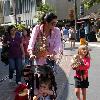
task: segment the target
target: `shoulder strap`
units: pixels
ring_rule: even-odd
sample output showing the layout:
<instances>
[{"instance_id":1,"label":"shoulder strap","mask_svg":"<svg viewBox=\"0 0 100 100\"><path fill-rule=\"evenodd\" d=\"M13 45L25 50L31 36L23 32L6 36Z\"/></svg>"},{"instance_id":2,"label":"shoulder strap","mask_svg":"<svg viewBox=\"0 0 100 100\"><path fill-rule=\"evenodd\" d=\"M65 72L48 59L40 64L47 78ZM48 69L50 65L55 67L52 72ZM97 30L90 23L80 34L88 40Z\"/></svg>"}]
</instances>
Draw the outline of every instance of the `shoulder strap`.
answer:
<instances>
[{"instance_id":1,"label":"shoulder strap","mask_svg":"<svg viewBox=\"0 0 100 100\"><path fill-rule=\"evenodd\" d=\"M40 35L43 36L41 31L40 28L41 25L39 25L39 29L38 27L39 31L37 35L38 38Z\"/></svg>"}]
</instances>

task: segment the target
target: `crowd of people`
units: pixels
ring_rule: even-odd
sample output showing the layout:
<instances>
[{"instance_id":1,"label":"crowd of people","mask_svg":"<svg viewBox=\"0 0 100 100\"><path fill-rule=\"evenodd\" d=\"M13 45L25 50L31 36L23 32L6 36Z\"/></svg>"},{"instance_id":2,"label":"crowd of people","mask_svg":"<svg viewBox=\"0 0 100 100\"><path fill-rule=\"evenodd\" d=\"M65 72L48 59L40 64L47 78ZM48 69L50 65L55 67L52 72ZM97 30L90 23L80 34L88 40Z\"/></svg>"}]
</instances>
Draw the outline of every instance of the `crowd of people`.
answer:
<instances>
[{"instance_id":1,"label":"crowd of people","mask_svg":"<svg viewBox=\"0 0 100 100\"><path fill-rule=\"evenodd\" d=\"M36 91L34 88L33 100L55 100L56 98L56 90L57 88L55 80L55 70L53 70L57 67L56 62L59 58L63 51L63 46L61 39L63 35L63 41L70 41L71 45L71 50L75 47L76 33L74 26L69 26L71 27L66 26L61 29L63 30L60 30L57 26L56 28L57 20L57 16L53 13L48 13L43 15L41 23L34 26L34 27L31 34L30 31L28 28L24 28L21 36L20 34L13 25L9 26L5 37L4 36L3 45L8 45L8 54L9 74L9 81L12 82L14 72L16 69L16 82L18 85L22 84L21 78L22 76L22 72L25 67L32 64L37 65L42 68L42 66L45 70L48 64L50 68L50 69L54 69L51 71L53 75L50 76L49 69L48 72L44 75L43 71L42 74L38 77L40 77L37 82ZM79 31L80 31L80 46L78 50L78 52L73 59L72 65L73 71L74 69L76 73L74 77L75 81L75 91L77 98L77 100L81 100L80 97L80 90L82 90L82 100L86 100L86 87L87 89L89 85L88 78L88 70L90 67L90 55L87 43L85 39L85 35L81 27ZM20 100L26 100L26 99L17 99ZM85 41L84 43L81 41ZM33 64L32 62L33 60ZM29 100L28 98L27 99L28 100Z\"/></svg>"}]
</instances>

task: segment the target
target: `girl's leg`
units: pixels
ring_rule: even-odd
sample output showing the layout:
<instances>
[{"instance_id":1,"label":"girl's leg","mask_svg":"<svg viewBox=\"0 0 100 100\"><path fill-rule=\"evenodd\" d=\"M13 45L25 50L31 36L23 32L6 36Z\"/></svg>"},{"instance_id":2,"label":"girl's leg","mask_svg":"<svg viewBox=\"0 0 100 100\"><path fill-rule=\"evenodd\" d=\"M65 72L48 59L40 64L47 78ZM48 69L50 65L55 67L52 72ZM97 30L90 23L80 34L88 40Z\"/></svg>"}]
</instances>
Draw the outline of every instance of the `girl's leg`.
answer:
<instances>
[{"instance_id":1,"label":"girl's leg","mask_svg":"<svg viewBox=\"0 0 100 100\"><path fill-rule=\"evenodd\" d=\"M77 100L81 100L80 97L80 88L75 88L75 93L77 97Z\"/></svg>"},{"instance_id":2,"label":"girl's leg","mask_svg":"<svg viewBox=\"0 0 100 100\"><path fill-rule=\"evenodd\" d=\"M74 50L74 39L72 42L72 47Z\"/></svg>"},{"instance_id":3,"label":"girl's leg","mask_svg":"<svg viewBox=\"0 0 100 100\"><path fill-rule=\"evenodd\" d=\"M73 40L73 46L75 49L75 40Z\"/></svg>"},{"instance_id":4,"label":"girl's leg","mask_svg":"<svg viewBox=\"0 0 100 100\"><path fill-rule=\"evenodd\" d=\"M82 88L82 100L86 100L86 88Z\"/></svg>"},{"instance_id":5,"label":"girl's leg","mask_svg":"<svg viewBox=\"0 0 100 100\"><path fill-rule=\"evenodd\" d=\"M72 47L74 50L75 44L75 40L72 40Z\"/></svg>"}]
</instances>

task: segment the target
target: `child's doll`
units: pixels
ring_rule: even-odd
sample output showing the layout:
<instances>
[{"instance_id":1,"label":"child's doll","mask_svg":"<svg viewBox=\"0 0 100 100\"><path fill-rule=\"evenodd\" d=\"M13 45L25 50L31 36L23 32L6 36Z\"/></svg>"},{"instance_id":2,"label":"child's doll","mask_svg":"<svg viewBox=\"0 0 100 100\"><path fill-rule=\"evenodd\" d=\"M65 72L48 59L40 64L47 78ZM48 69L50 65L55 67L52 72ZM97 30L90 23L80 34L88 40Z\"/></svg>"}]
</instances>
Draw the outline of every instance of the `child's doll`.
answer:
<instances>
[{"instance_id":1,"label":"child's doll","mask_svg":"<svg viewBox=\"0 0 100 100\"><path fill-rule=\"evenodd\" d=\"M80 56L78 55L74 55L73 59L72 60L72 65L71 65L73 70L77 70L77 73L81 74L80 75L82 81L84 77L84 71L82 70L83 71L78 70L78 69L80 65L84 65L84 64Z\"/></svg>"},{"instance_id":2,"label":"child's doll","mask_svg":"<svg viewBox=\"0 0 100 100\"><path fill-rule=\"evenodd\" d=\"M16 88L15 92L16 94L15 95L15 99L13 100L28 100L28 88L26 84L21 84Z\"/></svg>"}]
</instances>

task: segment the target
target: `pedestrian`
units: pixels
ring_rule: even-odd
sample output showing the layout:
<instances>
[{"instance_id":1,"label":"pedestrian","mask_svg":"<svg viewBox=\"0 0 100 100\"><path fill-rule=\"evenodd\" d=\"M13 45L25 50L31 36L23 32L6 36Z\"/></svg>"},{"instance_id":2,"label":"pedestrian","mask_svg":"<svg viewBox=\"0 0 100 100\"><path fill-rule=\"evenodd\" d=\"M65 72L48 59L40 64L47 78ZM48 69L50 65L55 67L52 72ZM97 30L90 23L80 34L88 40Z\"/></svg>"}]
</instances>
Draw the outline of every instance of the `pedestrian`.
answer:
<instances>
[{"instance_id":1,"label":"pedestrian","mask_svg":"<svg viewBox=\"0 0 100 100\"><path fill-rule=\"evenodd\" d=\"M68 31L69 33L69 40L71 45L71 49L72 51L75 47L76 33L75 35L76 32L73 26L72 25Z\"/></svg>"},{"instance_id":2,"label":"pedestrian","mask_svg":"<svg viewBox=\"0 0 100 100\"><path fill-rule=\"evenodd\" d=\"M59 28L56 27L57 21L57 16L53 13L48 13L43 15L41 23L37 25L33 28L31 36L28 47L28 51L30 56L30 58L34 58L34 54L36 57L36 61L38 65L40 65L47 64L46 59L48 55L51 55L51 57L53 60L56 55L56 58L58 54L59 55L62 51L61 33Z\"/></svg>"},{"instance_id":3,"label":"pedestrian","mask_svg":"<svg viewBox=\"0 0 100 100\"><path fill-rule=\"evenodd\" d=\"M68 37L69 39L68 34L69 36L68 31L68 26L66 24L65 26L62 30L63 35L63 39L65 42L68 41Z\"/></svg>"},{"instance_id":4,"label":"pedestrian","mask_svg":"<svg viewBox=\"0 0 100 100\"><path fill-rule=\"evenodd\" d=\"M84 27L85 31L85 35L86 41L88 41L88 37L89 31L89 25L87 23Z\"/></svg>"},{"instance_id":5,"label":"pedestrian","mask_svg":"<svg viewBox=\"0 0 100 100\"><path fill-rule=\"evenodd\" d=\"M9 46L8 51L9 65L9 81L12 82L14 70L16 70L16 82L17 84L21 84L21 78L22 64L22 58L26 57L25 56L24 50L21 37L16 34L16 31L15 26L12 25L8 27L8 32L7 30L8 34L5 38L4 41L4 45L8 45Z\"/></svg>"},{"instance_id":6,"label":"pedestrian","mask_svg":"<svg viewBox=\"0 0 100 100\"><path fill-rule=\"evenodd\" d=\"M75 71L76 73L74 77L75 81L75 92L77 99L77 100L86 100L86 96L87 92L86 94L86 87L87 89L89 85L88 76L88 71L90 67L90 55L88 47L85 45L81 45L78 49L78 54L74 56L74 58L72 60L72 67ZM81 98L80 96L82 95L82 99Z\"/></svg>"},{"instance_id":7,"label":"pedestrian","mask_svg":"<svg viewBox=\"0 0 100 100\"><path fill-rule=\"evenodd\" d=\"M30 63L29 58L29 53L27 51L28 46L30 37L30 29L26 28L24 28L22 34L22 40L25 54L25 59L23 59L23 64L24 66L29 65L29 61Z\"/></svg>"},{"instance_id":8,"label":"pedestrian","mask_svg":"<svg viewBox=\"0 0 100 100\"><path fill-rule=\"evenodd\" d=\"M48 55L50 59L51 60L55 63L58 59L62 51L61 33L59 28L57 26L56 28L57 20L57 16L53 13L48 13L43 15L41 23L36 25L33 29L32 32L31 37L29 41L28 50L30 57L30 59L36 61L36 64L40 66L42 68L44 64L48 64L49 66L48 60L47 62ZM57 64L53 64L54 66L50 66L53 70L56 75L57 71L58 66L55 66ZM36 87L37 89L39 85L39 81L37 80L36 80ZM55 77L54 80L55 82Z\"/></svg>"}]
</instances>

